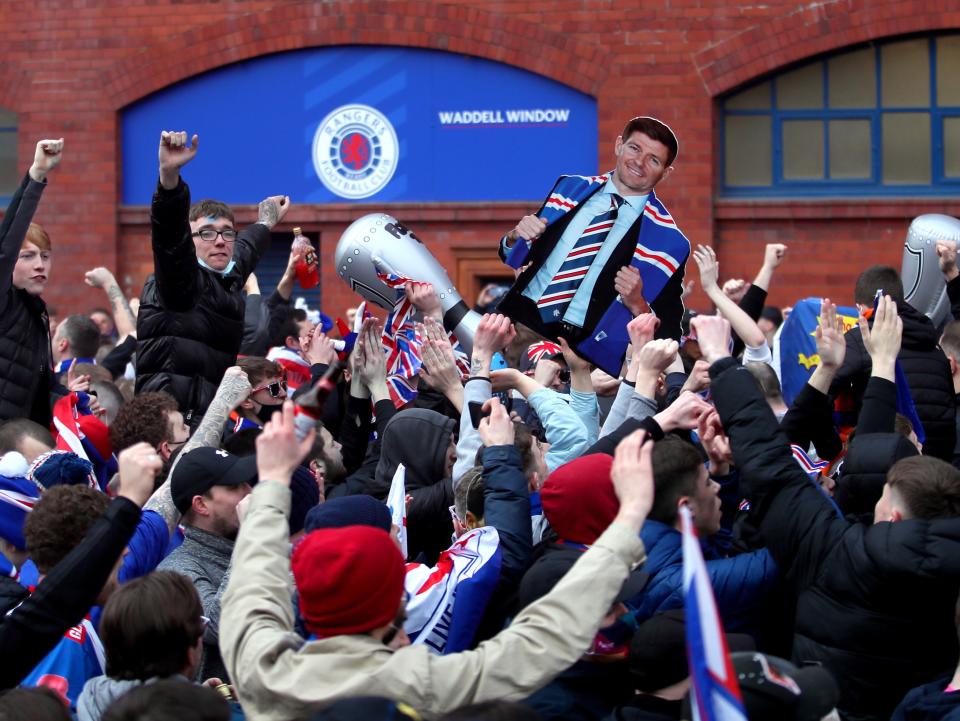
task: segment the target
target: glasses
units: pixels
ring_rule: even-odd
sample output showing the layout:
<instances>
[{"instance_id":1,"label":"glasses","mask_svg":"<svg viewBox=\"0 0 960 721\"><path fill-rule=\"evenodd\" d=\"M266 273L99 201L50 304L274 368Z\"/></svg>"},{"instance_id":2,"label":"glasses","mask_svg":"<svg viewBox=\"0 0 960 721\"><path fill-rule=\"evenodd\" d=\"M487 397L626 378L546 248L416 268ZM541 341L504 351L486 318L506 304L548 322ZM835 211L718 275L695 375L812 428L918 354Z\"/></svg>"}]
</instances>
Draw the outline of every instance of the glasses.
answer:
<instances>
[{"instance_id":1,"label":"glasses","mask_svg":"<svg viewBox=\"0 0 960 721\"><path fill-rule=\"evenodd\" d=\"M286 396L287 384L285 378L265 385L254 388L251 392L251 394L263 390L267 390L272 398L278 399Z\"/></svg>"},{"instance_id":2,"label":"glasses","mask_svg":"<svg viewBox=\"0 0 960 721\"><path fill-rule=\"evenodd\" d=\"M234 229L217 230L213 228L205 228L191 234L194 237L199 237L202 241L209 242L215 242L218 237L222 237L225 243L233 243L236 239L237 233Z\"/></svg>"}]
</instances>

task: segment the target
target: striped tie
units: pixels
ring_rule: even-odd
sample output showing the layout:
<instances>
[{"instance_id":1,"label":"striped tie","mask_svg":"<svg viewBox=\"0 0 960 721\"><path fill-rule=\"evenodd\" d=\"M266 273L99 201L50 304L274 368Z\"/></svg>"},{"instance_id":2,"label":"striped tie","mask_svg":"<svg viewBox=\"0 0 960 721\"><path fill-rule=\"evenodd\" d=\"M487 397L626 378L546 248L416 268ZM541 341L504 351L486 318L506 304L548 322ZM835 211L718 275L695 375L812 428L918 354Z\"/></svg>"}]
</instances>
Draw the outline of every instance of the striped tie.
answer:
<instances>
[{"instance_id":1,"label":"striped tie","mask_svg":"<svg viewBox=\"0 0 960 721\"><path fill-rule=\"evenodd\" d=\"M609 209L593 218L573 247L560 267L544 291L537 305L544 322L548 323L560 321L581 283L594 259L615 223L619 208L625 200L619 195L612 193Z\"/></svg>"}]
</instances>

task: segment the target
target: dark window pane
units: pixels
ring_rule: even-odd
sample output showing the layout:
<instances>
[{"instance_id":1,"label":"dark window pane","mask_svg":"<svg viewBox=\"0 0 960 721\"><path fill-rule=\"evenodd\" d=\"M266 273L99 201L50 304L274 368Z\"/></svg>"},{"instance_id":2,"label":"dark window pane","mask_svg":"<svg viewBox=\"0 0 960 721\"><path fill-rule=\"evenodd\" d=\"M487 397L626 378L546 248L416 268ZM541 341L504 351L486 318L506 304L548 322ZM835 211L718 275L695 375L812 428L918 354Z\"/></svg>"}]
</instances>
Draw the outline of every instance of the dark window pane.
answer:
<instances>
[{"instance_id":1,"label":"dark window pane","mask_svg":"<svg viewBox=\"0 0 960 721\"><path fill-rule=\"evenodd\" d=\"M771 106L771 83L767 81L729 97L725 102L725 107L730 110L768 110Z\"/></svg>"},{"instance_id":2,"label":"dark window pane","mask_svg":"<svg viewBox=\"0 0 960 721\"><path fill-rule=\"evenodd\" d=\"M876 106L876 67L875 52L873 48L864 49L846 53L830 59L828 65L829 104L831 108L845 109L854 108L872 108Z\"/></svg>"},{"instance_id":3,"label":"dark window pane","mask_svg":"<svg viewBox=\"0 0 960 721\"><path fill-rule=\"evenodd\" d=\"M882 119L883 184L929 184L931 180L931 139L929 113L884 113Z\"/></svg>"},{"instance_id":4,"label":"dark window pane","mask_svg":"<svg viewBox=\"0 0 960 721\"><path fill-rule=\"evenodd\" d=\"M765 116L728 116L726 120L725 135L725 183L730 186L745 186L770 185L772 181L771 165L772 147L771 118Z\"/></svg>"},{"instance_id":5,"label":"dark window pane","mask_svg":"<svg viewBox=\"0 0 960 721\"><path fill-rule=\"evenodd\" d=\"M886 44L881 47L881 82L882 94L881 99L883 107L917 107L930 105L930 78L929 45L927 39L917 39Z\"/></svg>"},{"instance_id":6,"label":"dark window pane","mask_svg":"<svg viewBox=\"0 0 960 721\"><path fill-rule=\"evenodd\" d=\"M824 123L819 120L799 120L782 122L783 144L783 178L789 180L815 180L824 178Z\"/></svg>"},{"instance_id":7,"label":"dark window pane","mask_svg":"<svg viewBox=\"0 0 960 721\"><path fill-rule=\"evenodd\" d=\"M777 97L777 107L781 109L818 109L823 108L823 63L817 62L786 73L778 77L776 81Z\"/></svg>"},{"instance_id":8,"label":"dark window pane","mask_svg":"<svg viewBox=\"0 0 960 721\"><path fill-rule=\"evenodd\" d=\"M829 122L829 150L830 178L835 179L869 179L871 175L871 124L869 120L838 120Z\"/></svg>"}]
</instances>

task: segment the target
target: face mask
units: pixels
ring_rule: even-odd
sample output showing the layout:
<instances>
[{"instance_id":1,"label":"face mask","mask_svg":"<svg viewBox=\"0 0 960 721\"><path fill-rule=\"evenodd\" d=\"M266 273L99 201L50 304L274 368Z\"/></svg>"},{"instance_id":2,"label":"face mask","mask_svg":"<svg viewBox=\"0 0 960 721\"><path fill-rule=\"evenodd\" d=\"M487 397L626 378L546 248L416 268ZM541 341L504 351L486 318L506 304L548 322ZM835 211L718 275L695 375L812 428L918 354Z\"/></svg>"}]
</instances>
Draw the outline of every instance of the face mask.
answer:
<instances>
[{"instance_id":1,"label":"face mask","mask_svg":"<svg viewBox=\"0 0 960 721\"><path fill-rule=\"evenodd\" d=\"M265 424L270 421L274 413L280 411L283 406L272 406L262 405L255 414L262 424Z\"/></svg>"},{"instance_id":2,"label":"face mask","mask_svg":"<svg viewBox=\"0 0 960 721\"><path fill-rule=\"evenodd\" d=\"M199 258L197 259L199 263L203 267L215 273L225 276L231 272L235 266L236 262L232 258L224 270L220 271L216 270L209 266L206 262Z\"/></svg>"}]
</instances>

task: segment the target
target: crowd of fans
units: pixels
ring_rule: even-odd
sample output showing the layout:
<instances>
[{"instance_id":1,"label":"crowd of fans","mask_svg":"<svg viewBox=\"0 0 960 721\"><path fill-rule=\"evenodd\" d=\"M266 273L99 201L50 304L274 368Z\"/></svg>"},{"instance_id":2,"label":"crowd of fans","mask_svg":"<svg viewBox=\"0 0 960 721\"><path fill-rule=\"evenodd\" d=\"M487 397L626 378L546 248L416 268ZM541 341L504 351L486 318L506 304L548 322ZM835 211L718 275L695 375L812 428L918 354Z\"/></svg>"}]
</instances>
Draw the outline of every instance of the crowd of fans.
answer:
<instances>
[{"instance_id":1,"label":"crowd of fans","mask_svg":"<svg viewBox=\"0 0 960 721\"><path fill-rule=\"evenodd\" d=\"M769 244L754 282L721 281L716 253L701 245L692 253L711 311L685 313L681 339L656 338L658 318L641 312L628 323L630 349L619 378L594 368L565 342L546 342L496 312L505 288L485 287L474 309L483 314L466 358L445 329L438 294L426 283L406 283L403 293L415 308L420 368L414 401L400 402L391 390L381 319L347 314L347 340L294 304L296 252L275 290L264 297L253 273L291 202L282 195L263 200L257 223L238 230L229 206L209 199L194 203L179 171L198 153L198 137L164 132L159 147L159 182L151 209L154 270L138 299L127 299L109 269L94 268L85 279L106 294L106 307L56 319L43 302L56 241L32 220L64 142L44 140L0 224L0 652L0 719L469 719L691 719L680 509L691 511L749 719L960 719L960 470L957 402L960 385L960 320L939 329L907 303L895 268L865 267L852 289L861 322L846 332L832 300L821 301L815 371L788 405L772 365L774 335L785 313L764 303L787 246ZM938 252L956 318L960 318L956 248L945 242ZM391 493L399 470L404 480L403 522ZM913 420L899 413L905 393L916 413Z\"/></svg>"}]
</instances>

